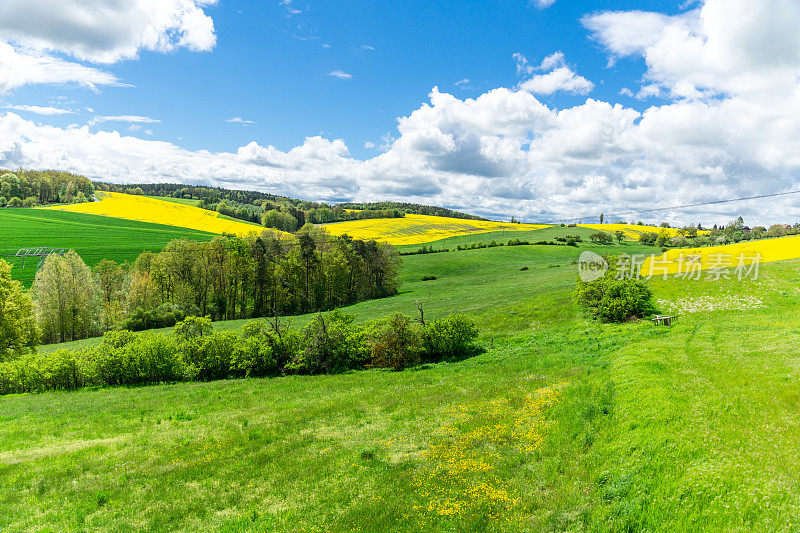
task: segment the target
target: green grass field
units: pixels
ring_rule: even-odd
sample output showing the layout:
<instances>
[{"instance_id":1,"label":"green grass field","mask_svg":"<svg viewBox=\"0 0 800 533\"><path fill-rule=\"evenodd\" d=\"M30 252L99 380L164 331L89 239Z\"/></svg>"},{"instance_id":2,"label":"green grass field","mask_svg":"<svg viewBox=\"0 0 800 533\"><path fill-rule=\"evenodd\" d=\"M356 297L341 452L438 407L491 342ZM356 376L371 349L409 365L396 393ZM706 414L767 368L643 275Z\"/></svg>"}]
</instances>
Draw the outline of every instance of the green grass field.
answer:
<instances>
[{"instance_id":1,"label":"green grass field","mask_svg":"<svg viewBox=\"0 0 800 533\"><path fill-rule=\"evenodd\" d=\"M146 196L149 198L165 201L188 205L195 207L199 207L201 203L201 200L195 199L178 198L166 196Z\"/></svg>"},{"instance_id":2,"label":"green grass field","mask_svg":"<svg viewBox=\"0 0 800 533\"><path fill-rule=\"evenodd\" d=\"M12 263L12 275L27 286L32 283L36 268L36 260L28 259L23 266L23 260L12 256L21 248L50 247L73 249L78 252L86 263L92 266L104 258L112 259L118 262L134 260L142 251L158 251L171 240L182 238L193 240L210 240L214 235L209 233L168 226L86 214L43 209L0 208L0 257Z\"/></svg>"},{"instance_id":3,"label":"green grass field","mask_svg":"<svg viewBox=\"0 0 800 533\"><path fill-rule=\"evenodd\" d=\"M513 247L405 257L401 295L351 307L361 320L399 310L412 313L414 300L423 299L430 316L462 310L478 320L486 353L459 363L433 365L403 372L363 371L343 375L224 381L6 396L0 402L0 530L40 530L399 531L652 530L796 530L800 507L800 432L798 276L800 261L763 265L759 281L652 280L659 308L680 316L670 329L644 322L605 326L582 318L571 299L578 250L565 247ZM437 275L437 280L421 282L423 275Z\"/></svg>"},{"instance_id":4,"label":"green grass field","mask_svg":"<svg viewBox=\"0 0 800 533\"><path fill-rule=\"evenodd\" d=\"M506 243L510 240L516 238L533 242L544 240L551 240L558 236L571 235L578 235L585 241L589 242L589 236L597 231L586 228L552 226L536 230L524 231L497 231L475 234L462 235L434 241L426 244L436 249L447 248L453 251L459 244L469 244L475 242L483 242L488 243L492 241ZM423 246L422 244L396 246L401 251L415 251Z\"/></svg>"}]
</instances>

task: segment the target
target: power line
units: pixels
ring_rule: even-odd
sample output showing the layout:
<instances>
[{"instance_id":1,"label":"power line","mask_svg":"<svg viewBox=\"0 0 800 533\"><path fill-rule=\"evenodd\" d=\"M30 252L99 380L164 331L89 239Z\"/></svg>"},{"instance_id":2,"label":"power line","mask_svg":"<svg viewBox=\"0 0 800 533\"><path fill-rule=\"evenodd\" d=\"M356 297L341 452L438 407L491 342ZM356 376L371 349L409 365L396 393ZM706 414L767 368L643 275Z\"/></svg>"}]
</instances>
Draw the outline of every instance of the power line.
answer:
<instances>
[{"instance_id":1,"label":"power line","mask_svg":"<svg viewBox=\"0 0 800 533\"><path fill-rule=\"evenodd\" d=\"M784 192L768 194L721 200L717 200L657 208L637 210L610 214L609 217L617 217L635 214L661 212L708 205L712 205L751 200L783 196L795 194L800 194L800 190L796 190ZM593 218L597 215L592 215L564 220L569 221L581 220L587 218Z\"/></svg>"}]
</instances>

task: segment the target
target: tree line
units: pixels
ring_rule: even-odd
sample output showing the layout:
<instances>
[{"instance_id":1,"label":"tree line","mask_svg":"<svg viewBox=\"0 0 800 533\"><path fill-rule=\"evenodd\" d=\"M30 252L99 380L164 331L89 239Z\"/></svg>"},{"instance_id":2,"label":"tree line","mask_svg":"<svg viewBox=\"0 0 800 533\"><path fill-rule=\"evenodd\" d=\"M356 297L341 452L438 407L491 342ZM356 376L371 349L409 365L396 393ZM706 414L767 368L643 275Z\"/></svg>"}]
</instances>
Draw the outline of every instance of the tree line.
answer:
<instances>
[{"instance_id":1,"label":"tree line","mask_svg":"<svg viewBox=\"0 0 800 533\"><path fill-rule=\"evenodd\" d=\"M659 232L643 232L638 239L642 244L655 246L663 248L681 248L713 246L794 235L800 234L800 224L774 224L768 227L762 226L749 227L745 225L743 218L741 216L724 225L715 225L701 234L702 226L687 226L679 229L673 237L663 229Z\"/></svg>"},{"instance_id":2,"label":"tree line","mask_svg":"<svg viewBox=\"0 0 800 533\"><path fill-rule=\"evenodd\" d=\"M10 277L10 267L0 269L0 278L7 278L6 303L15 309L28 309L20 319L14 319L16 336L0 332L0 339L9 346L5 351L23 352L35 336L45 343L59 343L93 336L112 329L140 330L171 326L188 316L208 316L215 320L222 320L289 315L327 310L361 301L396 294L400 256L390 246L343 236L330 236L323 229L308 226L291 239L266 229L260 236L219 236L208 242L174 240L159 252L144 252L131 264L104 259L91 270L75 252L48 256L37 273L28 296ZM0 285L0 305L5 300ZM30 307L22 304L26 299L32 300ZM4 350L0 344L0 360ZM36 334L29 328L35 326Z\"/></svg>"},{"instance_id":3,"label":"tree line","mask_svg":"<svg viewBox=\"0 0 800 533\"><path fill-rule=\"evenodd\" d=\"M107 191L150 196L165 196L177 198L199 200L199 206L230 217L261 224L265 227L293 233L308 223L319 224L352 220L383 218L400 218L406 216L403 210L395 208L360 210L347 209L341 206L324 203L306 201L288 197L253 191L230 190L217 187L189 186L173 184L156 184L122 185L100 183L98 189Z\"/></svg>"},{"instance_id":4,"label":"tree line","mask_svg":"<svg viewBox=\"0 0 800 533\"><path fill-rule=\"evenodd\" d=\"M94 186L88 178L66 172L22 170L12 172L0 169L0 207L30 207L41 204L60 203L77 203L89 201L94 196Z\"/></svg>"},{"instance_id":5,"label":"tree line","mask_svg":"<svg viewBox=\"0 0 800 533\"><path fill-rule=\"evenodd\" d=\"M358 203L342 203L337 206L346 209L366 210L370 211L375 210L398 210L408 214L415 214L437 216L463 219L487 221L485 218L442 207L424 205L411 203L399 202L386 202Z\"/></svg>"}]
</instances>

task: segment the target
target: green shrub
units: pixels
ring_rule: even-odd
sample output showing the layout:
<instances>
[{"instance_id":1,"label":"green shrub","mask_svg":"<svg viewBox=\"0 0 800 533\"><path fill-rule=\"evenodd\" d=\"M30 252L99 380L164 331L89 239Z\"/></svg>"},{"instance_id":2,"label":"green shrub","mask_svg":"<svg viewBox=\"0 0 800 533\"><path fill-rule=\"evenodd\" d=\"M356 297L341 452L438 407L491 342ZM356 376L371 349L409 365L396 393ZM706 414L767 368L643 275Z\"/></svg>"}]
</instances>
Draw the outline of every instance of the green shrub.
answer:
<instances>
[{"instance_id":1,"label":"green shrub","mask_svg":"<svg viewBox=\"0 0 800 533\"><path fill-rule=\"evenodd\" d=\"M337 310L327 315L320 314L302 330L302 348L286 367L290 371L303 374L330 374L363 367L366 360L362 330L353 325L354 316L341 313Z\"/></svg>"},{"instance_id":2,"label":"green shrub","mask_svg":"<svg viewBox=\"0 0 800 533\"><path fill-rule=\"evenodd\" d=\"M641 244L651 246L655 245L656 241L659 237L659 234L652 232L642 232L639 236L639 241Z\"/></svg>"},{"instance_id":3,"label":"green shrub","mask_svg":"<svg viewBox=\"0 0 800 533\"><path fill-rule=\"evenodd\" d=\"M121 329L133 331L140 331L174 326L178 322L184 319L189 313L180 306L167 303L153 309L145 309L138 307L121 324Z\"/></svg>"},{"instance_id":4,"label":"green shrub","mask_svg":"<svg viewBox=\"0 0 800 533\"><path fill-rule=\"evenodd\" d=\"M84 385L78 369L78 363L75 353L68 350L60 350L46 355L38 354L26 354L17 359L0 364L0 394L28 392L37 392L47 390L56 390L77 388Z\"/></svg>"},{"instance_id":5,"label":"green shrub","mask_svg":"<svg viewBox=\"0 0 800 533\"><path fill-rule=\"evenodd\" d=\"M418 365L422 361L423 347L422 342L421 327L419 323L400 313L396 313L388 318L372 322L367 328L367 344L370 355L370 361L369 366L381 368L391 368L398 371Z\"/></svg>"},{"instance_id":6,"label":"green shrub","mask_svg":"<svg viewBox=\"0 0 800 533\"><path fill-rule=\"evenodd\" d=\"M213 327L211 319L209 316L204 317L190 316L175 325L174 330L174 334L179 341L185 341L199 338L213 334Z\"/></svg>"},{"instance_id":7,"label":"green shrub","mask_svg":"<svg viewBox=\"0 0 800 533\"><path fill-rule=\"evenodd\" d=\"M614 239L610 234L602 231L594 233L589 236L591 242L596 244L605 245L609 245L613 244Z\"/></svg>"},{"instance_id":8,"label":"green shrub","mask_svg":"<svg viewBox=\"0 0 800 533\"><path fill-rule=\"evenodd\" d=\"M622 322L633 318L642 317L652 312L651 291L647 284L643 281L635 279L616 279L612 271L608 271L604 277L589 283L580 282L574 293L575 300L590 316L605 322Z\"/></svg>"},{"instance_id":9,"label":"green shrub","mask_svg":"<svg viewBox=\"0 0 800 533\"><path fill-rule=\"evenodd\" d=\"M165 334L147 333L139 336L136 341L127 345L123 349L127 354L128 358L135 363L137 374L130 383L155 383L179 381L185 377L185 368L177 344Z\"/></svg>"},{"instance_id":10,"label":"green shrub","mask_svg":"<svg viewBox=\"0 0 800 533\"><path fill-rule=\"evenodd\" d=\"M235 332L219 332L214 334L196 337L180 342L178 346L186 366L186 374L189 379L196 379L204 381L233 377L231 362L239 340Z\"/></svg>"},{"instance_id":11,"label":"green shrub","mask_svg":"<svg viewBox=\"0 0 800 533\"><path fill-rule=\"evenodd\" d=\"M422 332L422 337L425 362L451 361L462 359L474 353L477 348L474 343L478 336L478 329L473 320L463 314L453 314L444 318L436 319L425 326Z\"/></svg>"},{"instance_id":12,"label":"green shrub","mask_svg":"<svg viewBox=\"0 0 800 533\"><path fill-rule=\"evenodd\" d=\"M286 365L298 355L300 348L300 337L298 333L285 327L277 320L273 323L261 320L248 323L243 326L242 337L235 350L231 364L231 368L235 375L242 377L255 377L276 376L282 373Z\"/></svg>"}]
</instances>

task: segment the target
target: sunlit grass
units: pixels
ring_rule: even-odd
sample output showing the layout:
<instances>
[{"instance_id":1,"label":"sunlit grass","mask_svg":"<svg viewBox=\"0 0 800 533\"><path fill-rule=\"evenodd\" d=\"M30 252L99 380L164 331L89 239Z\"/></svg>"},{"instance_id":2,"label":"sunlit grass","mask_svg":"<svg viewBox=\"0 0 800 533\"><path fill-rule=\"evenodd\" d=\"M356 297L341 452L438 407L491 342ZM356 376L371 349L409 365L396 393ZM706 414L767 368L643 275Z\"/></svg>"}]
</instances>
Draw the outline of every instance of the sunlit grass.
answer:
<instances>
[{"instance_id":1,"label":"sunlit grass","mask_svg":"<svg viewBox=\"0 0 800 533\"><path fill-rule=\"evenodd\" d=\"M464 361L399 372L363 371L346 375L222 381L0 397L0 513L0 530L76 530L85 529L262 531L641 531L790 531L798 528L800 456L800 307L800 260L765 264L758 280L654 279L651 283L657 304L679 315L670 329L645 321L614 325L583 319L569 297L577 274L573 259L580 249L541 246L486 249L408 257L403 268L404 294L354 306L362 317L381 316L393 307L411 312L415 300L426 294L431 314L464 309L481 323L485 353ZM421 273L437 274L438 280L421 282Z\"/></svg>"}]
</instances>

